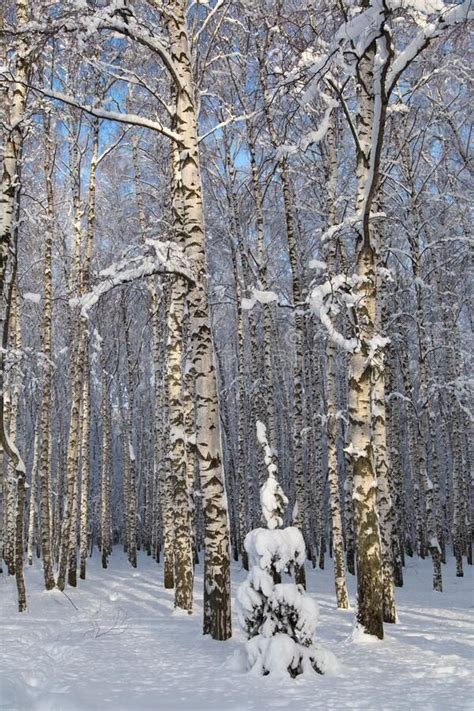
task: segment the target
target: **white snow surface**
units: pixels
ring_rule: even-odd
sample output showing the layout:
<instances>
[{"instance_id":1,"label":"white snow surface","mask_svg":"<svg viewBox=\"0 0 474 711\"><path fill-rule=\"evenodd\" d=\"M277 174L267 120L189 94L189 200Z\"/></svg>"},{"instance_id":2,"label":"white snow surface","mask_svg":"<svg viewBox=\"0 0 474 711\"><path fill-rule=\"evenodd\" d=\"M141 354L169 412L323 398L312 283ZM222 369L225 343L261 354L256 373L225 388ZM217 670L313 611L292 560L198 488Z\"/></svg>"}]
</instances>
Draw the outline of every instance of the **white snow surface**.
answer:
<instances>
[{"instance_id":1,"label":"white snow surface","mask_svg":"<svg viewBox=\"0 0 474 711\"><path fill-rule=\"evenodd\" d=\"M133 711L267 711L284 708L290 711L355 709L363 711L470 711L473 707L474 689L472 666L474 645L473 568L466 565L464 578L456 578L453 560L443 567L445 593L432 592L430 560L407 559L404 588L396 590L400 623L385 626L386 639L371 644L355 629L353 612L336 610L332 564L328 558L325 571L307 569L308 591L320 608L316 639L336 656L341 666L337 674L302 675L296 679L261 676L243 671L245 636L234 619L234 638L224 643L202 636L202 566L196 568L195 615L173 615L173 591L163 590L163 567L140 553L137 570L131 569L122 553L116 548L107 571L102 570L97 552L88 565L88 579L73 590L44 592L39 561L25 571L29 605L27 613L17 613L15 578L0 576L0 708L10 711ZM232 566L233 591L247 574L236 564ZM351 604L355 608L355 579L348 575Z\"/></svg>"}]
</instances>

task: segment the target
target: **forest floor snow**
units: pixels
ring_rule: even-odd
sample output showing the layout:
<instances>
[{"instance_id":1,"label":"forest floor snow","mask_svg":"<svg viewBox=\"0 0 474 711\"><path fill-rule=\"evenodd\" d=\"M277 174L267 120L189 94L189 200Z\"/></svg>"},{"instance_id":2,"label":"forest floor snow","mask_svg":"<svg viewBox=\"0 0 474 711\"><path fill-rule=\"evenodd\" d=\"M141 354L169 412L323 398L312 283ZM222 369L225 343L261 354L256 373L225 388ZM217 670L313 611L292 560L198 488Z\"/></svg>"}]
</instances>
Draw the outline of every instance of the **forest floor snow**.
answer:
<instances>
[{"instance_id":1,"label":"forest floor snow","mask_svg":"<svg viewBox=\"0 0 474 711\"><path fill-rule=\"evenodd\" d=\"M341 667L337 676L303 676L295 680L260 677L244 672L238 662L245 639L234 618L234 637L225 644L202 636L202 566L196 572L196 608L193 616L173 611L173 592L162 589L162 567L140 554L138 570L130 569L123 554L117 549L111 559L109 569L103 572L97 552L89 562L87 582L79 581L78 589L44 592L40 561L27 569L28 612L17 613L15 579L0 576L0 709L12 711L184 711L260 711L287 709L293 711L355 709L366 711L402 710L431 711L474 710L473 658L474 642L474 577L472 567L466 566L465 577L456 579L453 560L443 567L445 593L432 592L430 560L408 559L404 587L396 591L400 623L386 626L386 639L373 642L353 632L353 612L336 610L331 560L324 571L308 569L308 590L320 604L320 618L317 630L318 639L337 656ZM233 594L246 573L237 565L232 566ZM349 575L350 598L354 605L355 580Z\"/></svg>"}]
</instances>

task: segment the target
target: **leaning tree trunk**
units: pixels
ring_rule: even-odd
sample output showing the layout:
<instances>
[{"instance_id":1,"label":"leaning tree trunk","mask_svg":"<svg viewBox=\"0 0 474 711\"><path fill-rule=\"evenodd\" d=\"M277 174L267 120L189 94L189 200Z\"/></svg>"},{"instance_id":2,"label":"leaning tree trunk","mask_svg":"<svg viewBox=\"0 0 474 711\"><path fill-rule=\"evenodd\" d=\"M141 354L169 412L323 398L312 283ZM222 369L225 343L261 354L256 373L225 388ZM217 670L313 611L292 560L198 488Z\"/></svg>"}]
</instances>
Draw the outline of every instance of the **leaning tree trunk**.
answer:
<instances>
[{"instance_id":1,"label":"leaning tree trunk","mask_svg":"<svg viewBox=\"0 0 474 711\"><path fill-rule=\"evenodd\" d=\"M14 71L16 79L8 96L1 98L6 98L4 109L5 113L4 120L7 125L3 148L3 157L0 184L0 292L3 296L5 291L9 259L12 249L21 187L20 174L21 154L24 134L23 119L26 111L27 91L27 85L29 70L29 57L27 41L19 34L20 40L16 50ZM16 0L16 20L18 29L29 21L27 0ZM0 311L1 326L5 320L4 305ZM4 365L3 354L1 365L3 370Z\"/></svg>"}]
</instances>

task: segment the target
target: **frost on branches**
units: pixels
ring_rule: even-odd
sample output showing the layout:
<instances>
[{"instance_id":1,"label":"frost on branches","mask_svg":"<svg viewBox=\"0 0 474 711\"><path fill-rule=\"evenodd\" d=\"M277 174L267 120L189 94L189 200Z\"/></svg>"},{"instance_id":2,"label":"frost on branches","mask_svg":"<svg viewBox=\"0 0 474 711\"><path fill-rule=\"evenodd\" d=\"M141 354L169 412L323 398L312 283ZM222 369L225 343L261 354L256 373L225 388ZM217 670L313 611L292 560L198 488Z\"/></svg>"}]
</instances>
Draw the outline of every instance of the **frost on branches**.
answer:
<instances>
[{"instance_id":1,"label":"frost on branches","mask_svg":"<svg viewBox=\"0 0 474 711\"><path fill-rule=\"evenodd\" d=\"M307 595L303 587L292 582L281 582L283 575L293 575L295 567L304 565L306 556L303 536L297 527L278 528L283 524L283 514L288 500L275 477L276 467L271 458L271 451L266 436L265 426L258 421L257 426L258 440L264 449L268 475L267 480L261 488L260 499L267 528L260 528L250 531L245 538L245 547L249 560L249 572L247 578L239 588L237 595L239 621L247 636L246 651L248 668L259 674L289 674L294 677L306 672L326 673L335 670L337 663L333 655L315 643L314 635L319 613L317 603Z\"/></svg>"}]
</instances>

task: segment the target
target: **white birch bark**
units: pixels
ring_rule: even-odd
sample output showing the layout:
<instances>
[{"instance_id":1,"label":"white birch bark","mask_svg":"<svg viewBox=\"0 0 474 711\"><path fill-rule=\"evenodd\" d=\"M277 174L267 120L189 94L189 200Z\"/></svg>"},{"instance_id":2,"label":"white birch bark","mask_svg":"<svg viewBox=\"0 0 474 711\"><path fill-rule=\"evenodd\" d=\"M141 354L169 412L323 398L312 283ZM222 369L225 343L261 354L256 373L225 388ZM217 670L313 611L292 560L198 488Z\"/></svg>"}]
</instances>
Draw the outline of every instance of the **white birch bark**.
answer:
<instances>
[{"instance_id":1,"label":"white birch bark","mask_svg":"<svg viewBox=\"0 0 474 711\"><path fill-rule=\"evenodd\" d=\"M44 357L44 377L40 416L40 423L39 480L40 502L39 513L41 540L41 550L45 588L50 591L55 585L52 565L51 496L51 469L50 450L51 428L52 376L53 371L52 354L52 250L54 230L54 209L53 170L51 136L51 121L50 114L45 115L45 172L47 203L47 227L45 237L43 292L43 320L41 334L41 346Z\"/></svg>"},{"instance_id":2,"label":"white birch bark","mask_svg":"<svg viewBox=\"0 0 474 711\"><path fill-rule=\"evenodd\" d=\"M111 510L112 450L112 440L110 406L110 379L106 371L105 366L102 369L102 397L101 408L102 430L102 451L101 474L101 516L100 520L101 560L104 570L108 565L108 559L112 551Z\"/></svg>"},{"instance_id":3,"label":"white birch bark","mask_svg":"<svg viewBox=\"0 0 474 711\"><path fill-rule=\"evenodd\" d=\"M326 417L327 439L328 474L333 545L333 556L337 606L343 609L349 608L349 601L346 584L344 550L340 496L340 482L337 452L337 423L336 345L333 339L328 337L326 347L326 392L327 406ZM327 174L328 228L336 224L336 202L338 173L335 143L335 129L333 124L328 131L326 138L327 148ZM326 263L329 276L334 276L336 272L336 245L332 242L328 242L325 254Z\"/></svg>"},{"instance_id":4,"label":"white birch bark","mask_svg":"<svg viewBox=\"0 0 474 711\"><path fill-rule=\"evenodd\" d=\"M198 282L190 291L189 300L193 354L192 368L195 379L196 405L196 446L202 490L205 533L204 590L204 633L209 633L214 639L227 639L231 634L230 603L230 559L228 521L222 462L217 389L206 285L206 275L202 194L197 137L197 122L190 52L187 29L187 3L182 0L172 0L169 5L170 13L167 23L171 44L170 51L181 85L177 90L176 130L181 140L180 152L185 250L196 271Z\"/></svg>"},{"instance_id":5,"label":"white birch bark","mask_svg":"<svg viewBox=\"0 0 474 711\"><path fill-rule=\"evenodd\" d=\"M383 585L379 524L376 502L377 485L373 457L371 396L372 398L372 373L371 346L376 335L376 256L371 234L370 213L376 189L386 110L386 98L382 94L382 63L376 69L375 60L376 41L374 40L358 61L356 90L358 103L356 121L358 138L357 167L357 189L356 210L360 215L362 225L356 257L356 284L354 288L357 347L351 355L349 374L349 450L353 464L353 501L355 518L358 590L358 621L368 634L383 638Z\"/></svg>"},{"instance_id":6,"label":"white birch bark","mask_svg":"<svg viewBox=\"0 0 474 711\"><path fill-rule=\"evenodd\" d=\"M304 533L307 527L305 516L308 506L303 466L303 443L301 434L303 430L303 334L304 322L302 310L302 289L292 191L287 157L283 154L278 160L279 173L282 187L286 232L291 275L292 295L294 314L295 344L293 430L294 452L293 468L295 485L296 499L293 514L293 524ZM266 72L261 54L259 60L260 74L265 104L265 115L272 143L275 149L279 149L279 139L270 114L271 101ZM306 585L305 571L303 566L297 566L295 572L295 579L297 584Z\"/></svg>"},{"instance_id":7,"label":"white birch bark","mask_svg":"<svg viewBox=\"0 0 474 711\"><path fill-rule=\"evenodd\" d=\"M20 612L26 609L26 595L23 576L23 513L25 478L26 474L17 450L12 449L11 443L15 446L14 438L9 437L5 420L5 353L8 343L8 330L11 307L11 299L16 270L15 257L11 260L11 254L16 254L16 238L18 222L21 187L20 171L24 132L24 119L26 110L27 92L26 82L29 72L28 42L20 32L14 56L14 67L16 79L11 88L2 87L1 105L5 129L0 184L0 293L2 297L0 304L0 338L2 339L0 352L0 463L3 478L3 451L8 455L8 461L6 486L2 483L4 515L7 531L6 539L3 543L8 570L12 574L17 564L16 577ZM27 0L16 0L16 28L20 29L29 21L29 6ZM12 501L12 483L8 471L13 467L15 474L15 484L16 501ZM11 531L11 518L12 504L14 504L13 515L16 519L16 528ZM6 47L2 41L2 60L6 55ZM0 20L3 26L3 12Z\"/></svg>"},{"instance_id":8,"label":"white birch bark","mask_svg":"<svg viewBox=\"0 0 474 711\"><path fill-rule=\"evenodd\" d=\"M372 373L372 422L374 463L377 479L377 505L380 522L380 535L382 555L383 595L383 616L384 622L395 623L397 619L394 591L392 545L394 537L394 512L390 486L391 468L387 444L385 394L385 343L381 339L380 346L374 349ZM377 288L379 292L376 312L376 329L379 334L382 330L382 285L379 278Z\"/></svg>"},{"instance_id":9,"label":"white birch bark","mask_svg":"<svg viewBox=\"0 0 474 711\"><path fill-rule=\"evenodd\" d=\"M37 518L38 511L37 506L37 478L38 469L39 431L38 429L34 437L33 458L31 469L30 486L30 496L28 506L27 551L27 555L28 565L32 565L33 561L33 551L35 540L35 525Z\"/></svg>"},{"instance_id":10,"label":"white birch bark","mask_svg":"<svg viewBox=\"0 0 474 711\"><path fill-rule=\"evenodd\" d=\"M89 450L91 429L90 408L90 365L88 352L89 334L89 327L88 322L84 320L81 325L85 342L84 353L84 363L83 367L84 379L82 398L81 428L82 432L81 451L81 490L80 513L80 579L86 579L86 564L88 553L89 531L89 522L90 454ZM96 173L98 161L99 135L99 123L97 119L94 124L92 152L89 173L89 189L84 258L81 271L80 293L83 297L90 289L90 267L92 256L95 220Z\"/></svg>"},{"instance_id":11,"label":"white birch bark","mask_svg":"<svg viewBox=\"0 0 474 711\"><path fill-rule=\"evenodd\" d=\"M128 529L127 551L130 564L133 568L137 568L137 467L133 439L133 435L135 420L134 402L135 398L135 378L130 339L130 326L127 320L126 307L123 303L123 313L126 353L127 381L127 413L125 418L123 438L126 476L127 481L124 505L127 509L126 514Z\"/></svg>"},{"instance_id":12,"label":"white birch bark","mask_svg":"<svg viewBox=\"0 0 474 711\"><path fill-rule=\"evenodd\" d=\"M71 404L68 439L64 507L61 529L61 548L57 584L60 590L64 590L67 575L70 586L77 586L77 532L78 510L78 474L80 447L81 405L85 358L87 342L78 307L71 317L70 336L71 340L70 357L71 379ZM71 153L71 173L73 185L74 235L72 268L69 277L69 290L71 298L80 294L81 272L81 248L82 236L81 219L82 215L80 189L80 160L78 142L80 136L76 133Z\"/></svg>"}]
</instances>

